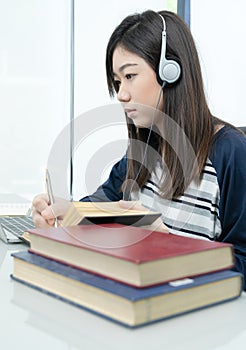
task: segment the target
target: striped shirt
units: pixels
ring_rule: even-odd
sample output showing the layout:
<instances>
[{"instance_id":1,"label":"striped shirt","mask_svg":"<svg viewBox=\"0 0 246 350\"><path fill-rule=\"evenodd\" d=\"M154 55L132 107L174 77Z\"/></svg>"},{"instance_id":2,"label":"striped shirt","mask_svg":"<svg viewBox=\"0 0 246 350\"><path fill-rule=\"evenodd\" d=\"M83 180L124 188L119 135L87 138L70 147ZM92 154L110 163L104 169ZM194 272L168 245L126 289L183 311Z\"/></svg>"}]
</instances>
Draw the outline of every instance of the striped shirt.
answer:
<instances>
[{"instance_id":1,"label":"striped shirt","mask_svg":"<svg viewBox=\"0 0 246 350\"><path fill-rule=\"evenodd\" d=\"M192 235L199 238L204 238L213 240L218 238L221 233L221 225L219 217L219 206L220 194L219 187L215 170L210 160L208 159L203 170L201 181L199 185L196 185L193 180L182 196L176 199L171 200L167 200L160 197L158 184L162 176L162 170L160 166L158 166L148 182L147 182L142 190L138 194L140 202L145 206L152 210L162 213L162 220L169 229L170 233L188 236Z\"/></svg>"}]
</instances>

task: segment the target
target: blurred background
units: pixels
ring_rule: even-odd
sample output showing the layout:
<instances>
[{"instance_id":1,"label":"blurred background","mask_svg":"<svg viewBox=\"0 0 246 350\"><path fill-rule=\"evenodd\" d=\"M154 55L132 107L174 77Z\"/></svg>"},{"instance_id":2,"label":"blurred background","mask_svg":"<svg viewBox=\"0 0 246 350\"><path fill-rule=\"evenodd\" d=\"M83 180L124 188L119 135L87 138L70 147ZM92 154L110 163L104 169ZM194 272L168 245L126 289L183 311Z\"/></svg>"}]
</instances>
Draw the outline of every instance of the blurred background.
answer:
<instances>
[{"instance_id":1,"label":"blurred background","mask_svg":"<svg viewBox=\"0 0 246 350\"><path fill-rule=\"evenodd\" d=\"M109 98L106 84L105 63L105 53L107 42L114 28L126 15L148 9L159 10L166 9L176 12L181 10L192 31L200 56L206 92L210 108L213 114L238 126L246 125L244 107L244 83L246 76L246 70L244 64L246 58L245 39L246 29L244 23L246 4L243 0L202 0L198 1L156 0L126 0L122 2L115 0L100 1L68 0L0 0L0 114L1 118L0 137L0 193L16 193L31 200L35 194L45 191L44 182L45 167L52 167L55 162L52 181L55 185L55 194L77 200L99 185L107 176L112 166L125 152L127 139L123 113L116 101ZM71 174L71 134L75 137L72 170ZM105 160L97 171L98 159L102 160L105 153ZM87 173L89 168L94 177ZM71 176L74 184L71 189ZM87 184L88 177L92 182Z\"/></svg>"}]
</instances>

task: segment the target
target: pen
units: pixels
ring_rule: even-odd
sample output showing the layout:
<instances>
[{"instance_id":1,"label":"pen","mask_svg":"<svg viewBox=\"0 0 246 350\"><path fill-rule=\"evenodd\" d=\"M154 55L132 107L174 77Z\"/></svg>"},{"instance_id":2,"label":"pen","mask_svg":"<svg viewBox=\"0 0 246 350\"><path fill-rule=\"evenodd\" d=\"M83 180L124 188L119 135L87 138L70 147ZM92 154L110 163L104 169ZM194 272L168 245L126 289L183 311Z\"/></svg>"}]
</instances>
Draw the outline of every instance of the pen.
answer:
<instances>
[{"instance_id":1,"label":"pen","mask_svg":"<svg viewBox=\"0 0 246 350\"><path fill-rule=\"evenodd\" d=\"M45 176L46 184L46 188L50 204L51 205L51 209L55 219L54 226L54 227L58 227L58 220L53 210L52 206L54 203L54 197L52 188L51 184L51 180L50 175L48 169L46 169L46 178Z\"/></svg>"}]
</instances>

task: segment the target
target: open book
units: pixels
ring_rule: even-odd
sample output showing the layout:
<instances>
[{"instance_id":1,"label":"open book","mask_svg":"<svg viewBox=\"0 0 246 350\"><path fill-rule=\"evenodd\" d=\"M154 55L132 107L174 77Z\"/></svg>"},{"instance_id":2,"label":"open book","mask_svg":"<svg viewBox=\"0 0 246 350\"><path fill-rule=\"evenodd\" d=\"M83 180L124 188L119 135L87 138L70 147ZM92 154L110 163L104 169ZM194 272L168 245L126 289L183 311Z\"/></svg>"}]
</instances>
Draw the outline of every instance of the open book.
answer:
<instances>
[{"instance_id":1,"label":"open book","mask_svg":"<svg viewBox=\"0 0 246 350\"><path fill-rule=\"evenodd\" d=\"M127 225L143 226L152 224L157 218L161 216L160 213L151 211L147 209L145 210L136 210L132 209L128 210L120 207L118 202L72 202L62 222L62 226L71 226L81 224L94 224L117 223Z\"/></svg>"}]
</instances>

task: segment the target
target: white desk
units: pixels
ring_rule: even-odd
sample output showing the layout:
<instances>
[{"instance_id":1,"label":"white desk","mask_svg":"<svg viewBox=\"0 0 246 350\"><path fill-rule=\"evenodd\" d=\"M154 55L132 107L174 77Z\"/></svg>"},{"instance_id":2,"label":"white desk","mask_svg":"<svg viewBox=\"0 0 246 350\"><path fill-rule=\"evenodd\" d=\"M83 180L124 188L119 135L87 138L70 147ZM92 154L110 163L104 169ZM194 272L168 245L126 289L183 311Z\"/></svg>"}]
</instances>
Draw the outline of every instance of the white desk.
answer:
<instances>
[{"instance_id":1,"label":"white desk","mask_svg":"<svg viewBox=\"0 0 246 350\"><path fill-rule=\"evenodd\" d=\"M242 297L234 301L191 313L133 330L118 325L85 311L70 305L13 281L9 277L13 269L13 261L10 255L13 250L27 249L24 245L7 246L0 241L0 339L1 349L8 350L22 349L27 350L56 350L81 349L88 350L92 349L123 350L154 350L161 349L182 350L186 349L193 350L211 350L215 349L224 350L246 349L246 293L243 293Z\"/></svg>"}]
</instances>

